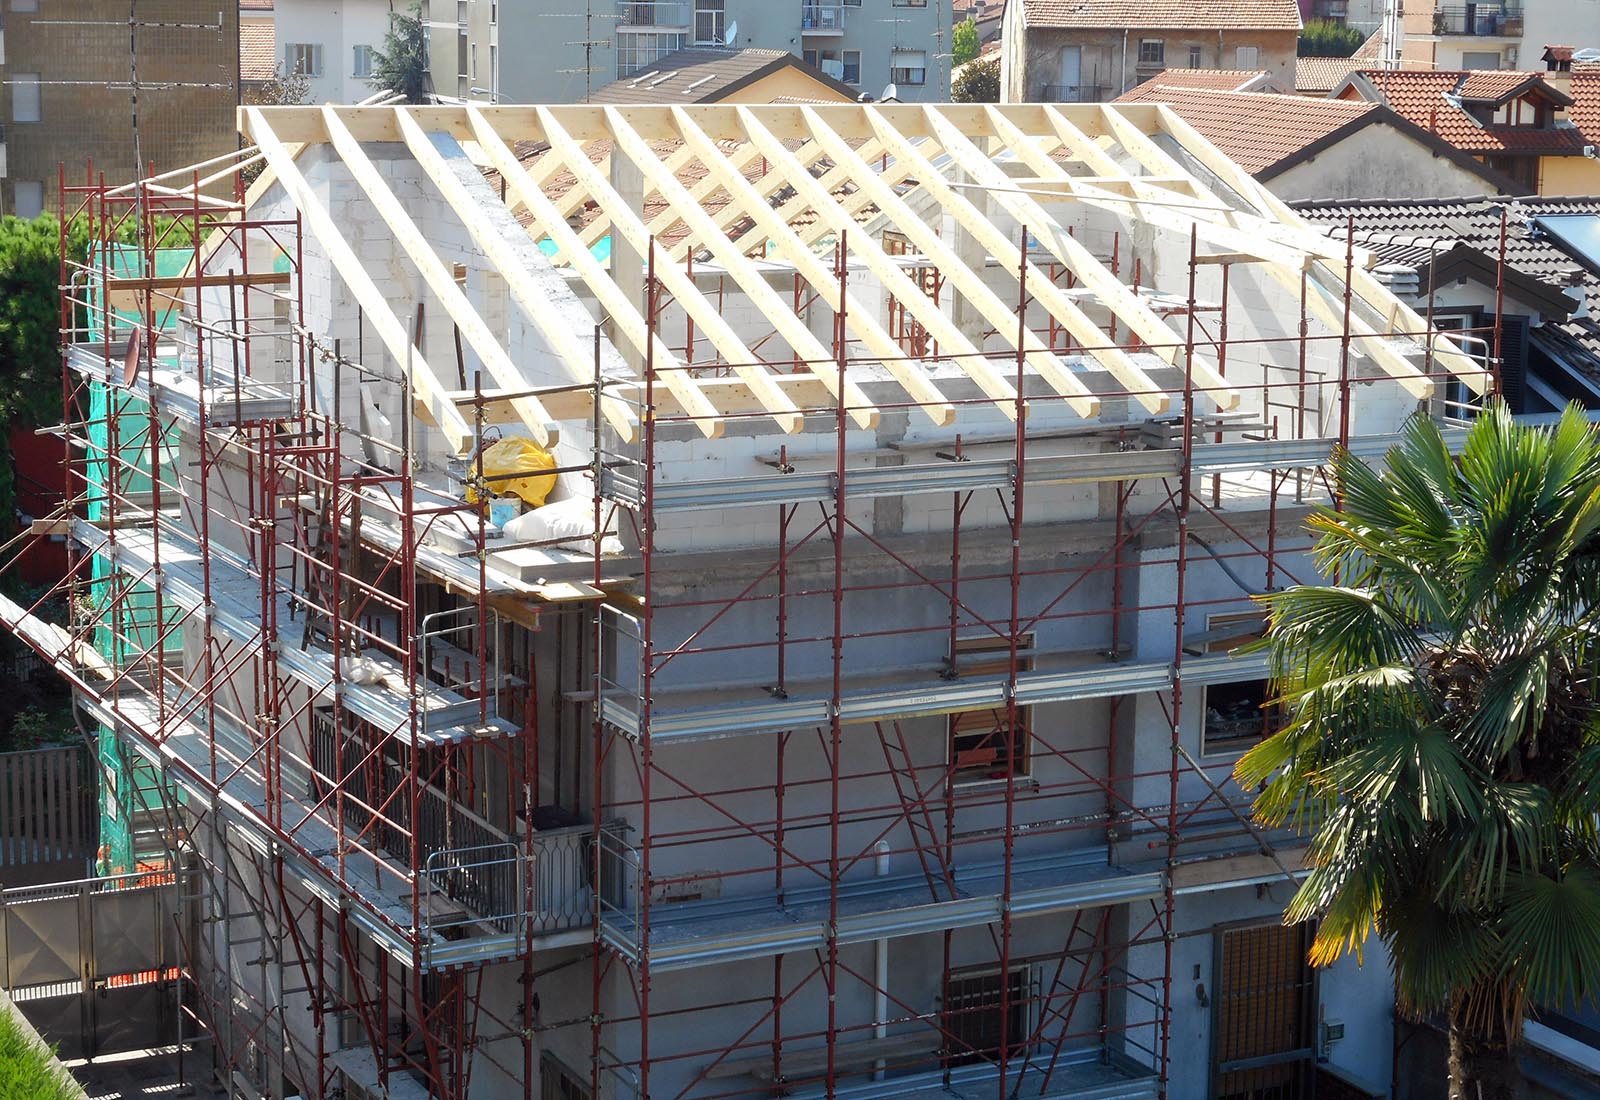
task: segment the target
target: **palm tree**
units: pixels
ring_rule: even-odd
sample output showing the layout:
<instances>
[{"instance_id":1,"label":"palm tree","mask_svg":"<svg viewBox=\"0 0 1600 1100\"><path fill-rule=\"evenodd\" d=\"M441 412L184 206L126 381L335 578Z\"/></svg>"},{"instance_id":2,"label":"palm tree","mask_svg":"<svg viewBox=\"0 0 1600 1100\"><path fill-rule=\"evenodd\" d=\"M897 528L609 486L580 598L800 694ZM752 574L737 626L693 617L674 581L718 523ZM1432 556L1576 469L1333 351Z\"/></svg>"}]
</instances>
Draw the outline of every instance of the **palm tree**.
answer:
<instances>
[{"instance_id":1,"label":"palm tree","mask_svg":"<svg viewBox=\"0 0 1600 1100\"><path fill-rule=\"evenodd\" d=\"M1343 452L1333 460L1340 509L1315 515L1316 560L1333 585L1295 587L1267 597L1273 627L1265 643L1286 724L1239 761L1236 776L1247 787L1261 786L1254 809L1261 822L1311 832L1309 875L1286 908L1285 921L1317 921L1311 961L1319 966L1356 952L1374 931L1388 949L1401 1008L1416 1016L1444 1013L1449 1025L1451 1100L1500 1100L1524 1094L1515 1051L1529 1005L1567 1005L1600 994L1600 705L1600 439L1575 408L1550 429L1517 424L1498 402L1472 424L1458 460L1430 419L1415 418L1377 470Z\"/></svg>"}]
</instances>

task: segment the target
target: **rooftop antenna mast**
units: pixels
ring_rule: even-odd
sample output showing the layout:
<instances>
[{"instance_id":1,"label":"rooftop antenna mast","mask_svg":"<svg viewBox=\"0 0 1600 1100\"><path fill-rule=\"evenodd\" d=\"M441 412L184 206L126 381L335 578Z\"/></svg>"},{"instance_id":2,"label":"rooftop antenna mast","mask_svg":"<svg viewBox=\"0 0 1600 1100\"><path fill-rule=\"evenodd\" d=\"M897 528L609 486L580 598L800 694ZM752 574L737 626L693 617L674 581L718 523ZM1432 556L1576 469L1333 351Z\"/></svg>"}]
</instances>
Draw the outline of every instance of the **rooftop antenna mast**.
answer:
<instances>
[{"instance_id":1,"label":"rooftop antenna mast","mask_svg":"<svg viewBox=\"0 0 1600 1100\"><path fill-rule=\"evenodd\" d=\"M586 0L582 17L584 21L584 37L580 40L565 43L570 46L578 45L584 48L584 66L580 69L559 69L559 73L571 73L582 72L585 79L585 92L584 96L586 100L592 95L594 70L593 51L596 46L613 44L612 38L596 38L594 31L594 22L598 19L620 19L617 15L596 15L593 9L593 0ZM572 18L576 13L550 12L542 15L564 18Z\"/></svg>"}]
</instances>

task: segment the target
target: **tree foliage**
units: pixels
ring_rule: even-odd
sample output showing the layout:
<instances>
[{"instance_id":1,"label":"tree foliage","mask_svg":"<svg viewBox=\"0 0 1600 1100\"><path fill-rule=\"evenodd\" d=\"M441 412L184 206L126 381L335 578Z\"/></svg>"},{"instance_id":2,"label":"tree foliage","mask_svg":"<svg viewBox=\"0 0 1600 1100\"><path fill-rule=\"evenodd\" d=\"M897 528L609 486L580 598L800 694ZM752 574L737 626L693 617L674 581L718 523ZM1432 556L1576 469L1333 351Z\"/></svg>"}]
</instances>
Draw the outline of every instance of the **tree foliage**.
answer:
<instances>
[{"instance_id":1,"label":"tree foliage","mask_svg":"<svg viewBox=\"0 0 1600 1100\"><path fill-rule=\"evenodd\" d=\"M1294 588L1266 597L1273 627L1265 644L1286 724L1239 761L1236 778L1248 789L1263 784L1255 812L1268 827L1291 825L1312 833L1309 876L1286 908L1286 921L1316 920L1313 962L1326 965L1377 934L1388 949L1401 1007L1418 1016L1443 1012L1451 1025L1451 1097L1500 1100L1522 1094L1514 1049L1526 1008L1595 999L1600 981L1600 632L1600 439L1574 407L1552 428L1519 425L1499 402L1474 421L1457 460L1432 422L1418 417L1378 469L1344 453L1333 462L1340 509L1315 515L1316 563L1336 584Z\"/></svg>"},{"instance_id":2,"label":"tree foliage","mask_svg":"<svg viewBox=\"0 0 1600 1100\"><path fill-rule=\"evenodd\" d=\"M965 103L995 103L999 101L1001 88L1000 65L998 58L970 61L952 83L951 101Z\"/></svg>"},{"instance_id":3,"label":"tree foliage","mask_svg":"<svg viewBox=\"0 0 1600 1100\"><path fill-rule=\"evenodd\" d=\"M952 64L958 66L975 59L978 55L980 47L979 36L976 23L970 16L954 27L952 38Z\"/></svg>"},{"instance_id":4,"label":"tree foliage","mask_svg":"<svg viewBox=\"0 0 1600 1100\"><path fill-rule=\"evenodd\" d=\"M1327 19L1313 19L1306 22L1298 39L1297 54L1303 57L1334 57L1343 58L1352 56L1366 39L1365 35L1358 29Z\"/></svg>"},{"instance_id":5,"label":"tree foliage","mask_svg":"<svg viewBox=\"0 0 1600 1100\"><path fill-rule=\"evenodd\" d=\"M375 90L399 93L409 105L428 102L429 86L426 31L421 16L420 5L414 3L407 12L390 12L390 26L386 34L383 49L374 51L372 69L369 83Z\"/></svg>"},{"instance_id":6,"label":"tree foliage","mask_svg":"<svg viewBox=\"0 0 1600 1100\"><path fill-rule=\"evenodd\" d=\"M27 221L10 216L0 219L0 421L38 425L51 423L59 417L61 393L59 338L60 323L58 285L60 277L59 224L53 216L45 215Z\"/></svg>"}]
</instances>

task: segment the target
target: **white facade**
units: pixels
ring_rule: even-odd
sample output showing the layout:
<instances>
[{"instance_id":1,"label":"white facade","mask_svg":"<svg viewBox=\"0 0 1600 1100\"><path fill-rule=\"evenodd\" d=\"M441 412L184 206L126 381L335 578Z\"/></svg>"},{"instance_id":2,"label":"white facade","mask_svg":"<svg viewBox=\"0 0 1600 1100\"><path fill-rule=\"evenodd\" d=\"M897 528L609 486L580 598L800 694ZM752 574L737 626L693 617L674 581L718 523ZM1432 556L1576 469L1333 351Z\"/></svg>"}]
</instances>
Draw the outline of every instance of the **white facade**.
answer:
<instances>
[{"instance_id":1,"label":"white facade","mask_svg":"<svg viewBox=\"0 0 1600 1100\"><path fill-rule=\"evenodd\" d=\"M277 62L284 72L302 71L309 79L311 103L355 103L372 96L374 89L369 82L373 51L382 49L389 28L391 6L388 0L334 0L333 4L309 0L275 0L274 10Z\"/></svg>"}]
</instances>

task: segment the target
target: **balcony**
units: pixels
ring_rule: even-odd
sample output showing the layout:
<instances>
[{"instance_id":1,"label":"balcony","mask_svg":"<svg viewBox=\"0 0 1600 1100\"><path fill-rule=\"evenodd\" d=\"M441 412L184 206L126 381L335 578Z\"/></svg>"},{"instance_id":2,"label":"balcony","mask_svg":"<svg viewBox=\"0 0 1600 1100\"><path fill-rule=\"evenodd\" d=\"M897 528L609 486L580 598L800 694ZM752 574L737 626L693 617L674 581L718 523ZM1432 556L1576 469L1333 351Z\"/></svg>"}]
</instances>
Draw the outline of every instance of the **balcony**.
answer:
<instances>
[{"instance_id":1,"label":"balcony","mask_svg":"<svg viewBox=\"0 0 1600 1100\"><path fill-rule=\"evenodd\" d=\"M838 3L807 3L802 6L802 29L804 33L814 35L840 35L844 34L846 5Z\"/></svg>"},{"instance_id":2,"label":"balcony","mask_svg":"<svg viewBox=\"0 0 1600 1100\"><path fill-rule=\"evenodd\" d=\"M1443 36L1493 37L1500 38L1520 38L1524 29L1523 10L1519 4L1480 3L1436 8L1433 17L1433 34Z\"/></svg>"},{"instance_id":3,"label":"balcony","mask_svg":"<svg viewBox=\"0 0 1600 1100\"><path fill-rule=\"evenodd\" d=\"M1096 103L1105 102L1107 89L1103 86L1095 84L1053 84L1043 86L1040 102L1057 103Z\"/></svg>"},{"instance_id":4,"label":"balcony","mask_svg":"<svg viewBox=\"0 0 1600 1100\"><path fill-rule=\"evenodd\" d=\"M691 23L690 6L680 0L618 0L617 13L619 29L626 31L668 28L676 30L686 29Z\"/></svg>"}]
</instances>

